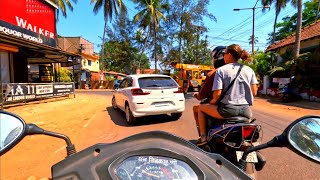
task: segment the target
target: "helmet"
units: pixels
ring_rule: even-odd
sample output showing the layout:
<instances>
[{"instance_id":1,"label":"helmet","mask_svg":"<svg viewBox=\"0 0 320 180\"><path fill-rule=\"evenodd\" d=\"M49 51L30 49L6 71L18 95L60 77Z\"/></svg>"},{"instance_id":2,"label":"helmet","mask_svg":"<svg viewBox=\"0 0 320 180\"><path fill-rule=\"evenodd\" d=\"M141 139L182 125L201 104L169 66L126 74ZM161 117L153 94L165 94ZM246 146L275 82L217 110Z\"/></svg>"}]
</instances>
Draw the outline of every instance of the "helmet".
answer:
<instances>
[{"instance_id":1,"label":"helmet","mask_svg":"<svg viewBox=\"0 0 320 180\"><path fill-rule=\"evenodd\" d=\"M216 69L224 65L225 65L223 53L225 51L226 47L227 46L218 46L214 48L211 53L212 63Z\"/></svg>"}]
</instances>

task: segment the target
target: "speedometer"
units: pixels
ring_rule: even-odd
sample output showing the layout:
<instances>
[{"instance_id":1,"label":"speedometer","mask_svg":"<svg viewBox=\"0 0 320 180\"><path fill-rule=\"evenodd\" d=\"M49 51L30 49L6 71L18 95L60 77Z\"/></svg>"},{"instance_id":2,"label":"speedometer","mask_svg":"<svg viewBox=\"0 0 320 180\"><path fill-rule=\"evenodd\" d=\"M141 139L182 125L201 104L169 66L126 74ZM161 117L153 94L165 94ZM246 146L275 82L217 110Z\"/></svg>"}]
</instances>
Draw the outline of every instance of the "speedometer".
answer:
<instances>
[{"instance_id":1,"label":"speedometer","mask_svg":"<svg viewBox=\"0 0 320 180\"><path fill-rule=\"evenodd\" d=\"M159 180L194 180L199 179L191 167L186 163L182 161L175 159L166 157L156 156L134 156L126 159L120 164L120 166L115 169L115 173L119 179L150 180L156 179Z\"/></svg>"}]
</instances>

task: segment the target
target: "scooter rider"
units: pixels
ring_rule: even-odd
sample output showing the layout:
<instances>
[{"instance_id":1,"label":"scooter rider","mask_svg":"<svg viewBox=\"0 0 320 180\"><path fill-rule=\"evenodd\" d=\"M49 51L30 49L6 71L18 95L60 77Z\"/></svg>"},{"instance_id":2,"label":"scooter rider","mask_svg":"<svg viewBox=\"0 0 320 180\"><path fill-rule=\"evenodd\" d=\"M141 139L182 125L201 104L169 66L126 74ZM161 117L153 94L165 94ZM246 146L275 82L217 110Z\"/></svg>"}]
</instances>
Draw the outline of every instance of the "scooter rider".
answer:
<instances>
[{"instance_id":1,"label":"scooter rider","mask_svg":"<svg viewBox=\"0 0 320 180\"><path fill-rule=\"evenodd\" d=\"M204 101L209 102L212 98L212 89L215 73L216 69L224 65L225 63L223 57L223 53L226 48L226 46L218 46L212 50L211 55L211 62L214 66L215 69L207 73L206 77L202 86L199 92L194 93L193 96L198 100L204 102ZM193 107L193 111L194 117L196 124L199 136L200 136L198 120L198 109L200 104L195 104Z\"/></svg>"},{"instance_id":2,"label":"scooter rider","mask_svg":"<svg viewBox=\"0 0 320 180\"><path fill-rule=\"evenodd\" d=\"M198 143L199 146L206 144L206 114L218 119L235 116L241 116L251 118L252 114L250 107L253 103L253 98L257 93L257 88L256 84L258 84L254 71L248 66L244 66L238 62L240 58L244 61L248 58L248 53L244 50L237 44L232 44L226 48L224 53L224 57L226 65L218 69L215 75L212 90L214 91L213 98L210 102L210 104L202 104L199 106L198 115L199 126L201 137L201 143ZM225 92L222 92L224 88L226 88ZM221 103L218 106L218 100ZM222 97L222 100L219 98Z\"/></svg>"}]
</instances>

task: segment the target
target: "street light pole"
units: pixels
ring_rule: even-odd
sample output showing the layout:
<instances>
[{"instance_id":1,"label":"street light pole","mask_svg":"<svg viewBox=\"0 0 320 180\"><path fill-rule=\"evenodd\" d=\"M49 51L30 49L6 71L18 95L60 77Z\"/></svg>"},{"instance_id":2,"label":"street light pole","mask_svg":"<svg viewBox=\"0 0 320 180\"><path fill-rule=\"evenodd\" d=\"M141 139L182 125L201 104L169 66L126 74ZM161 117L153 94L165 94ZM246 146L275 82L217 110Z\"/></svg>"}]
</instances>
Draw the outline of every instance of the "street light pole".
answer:
<instances>
[{"instance_id":1,"label":"street light pole","mask_svg":"<svg viewBox=\"0 0 320 180\"><path fill-rule=\"evenodd\" d=\"M255 33L254 34L255 30L255 9L260 8L270 8L270 6L268 5L261 7L256 7L256 5L258 1L257 1L254 7L250 8L246 8L238 9L240 8L234 9L233 10L233 11L248 10L252 10L253 14L253 19L252 34L251 38L252 48L252 54L254 54L254 47Z\"/></svg>"},{"instance_id":2,"label":"street light pole","mask_svg":"<svg viewBox=\"0 0 320 180\"><path fill-rule=\"evenodd\" d=\"M255 33L254 34L255 30L255 7L251 9L253 9L253 20L252 35L251 39L252 45L252 54L254 54L254 47Z\"/></svg>"}]
</instances>

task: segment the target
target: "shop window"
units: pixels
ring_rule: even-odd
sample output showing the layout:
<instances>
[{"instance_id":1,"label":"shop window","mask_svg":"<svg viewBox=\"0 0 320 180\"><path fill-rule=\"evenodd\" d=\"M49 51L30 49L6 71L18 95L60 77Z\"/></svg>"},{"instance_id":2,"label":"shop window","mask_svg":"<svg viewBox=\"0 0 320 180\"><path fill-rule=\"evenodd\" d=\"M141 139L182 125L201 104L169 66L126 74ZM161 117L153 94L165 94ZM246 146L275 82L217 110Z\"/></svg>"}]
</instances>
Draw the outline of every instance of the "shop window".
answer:
<instances>
[{"instance_id":1,"label":"shop window","mask_svg":"<svg viewBox=\"0 0 320 180\"><path fill-rule=\"evenodd\" d=\"M37 64L29 64L28 67L28 82L34 83L39 82L40 82L39 71L39 65Z\"/></svg>"}]
</instances>

